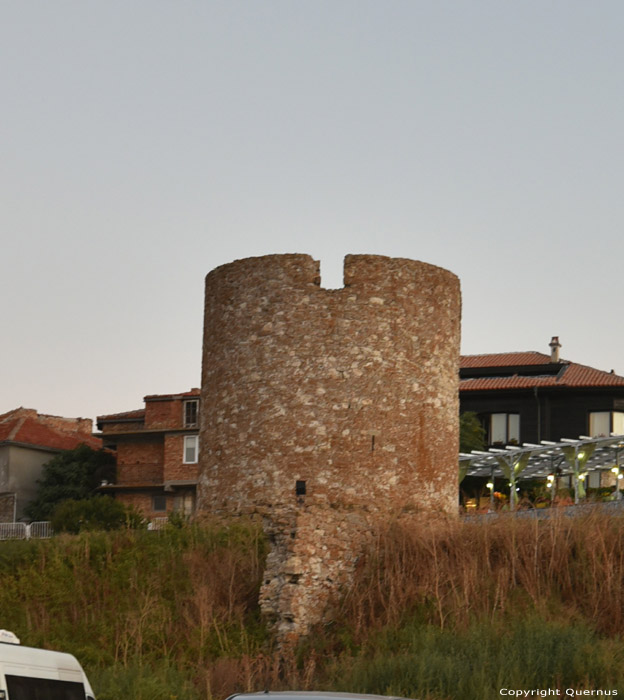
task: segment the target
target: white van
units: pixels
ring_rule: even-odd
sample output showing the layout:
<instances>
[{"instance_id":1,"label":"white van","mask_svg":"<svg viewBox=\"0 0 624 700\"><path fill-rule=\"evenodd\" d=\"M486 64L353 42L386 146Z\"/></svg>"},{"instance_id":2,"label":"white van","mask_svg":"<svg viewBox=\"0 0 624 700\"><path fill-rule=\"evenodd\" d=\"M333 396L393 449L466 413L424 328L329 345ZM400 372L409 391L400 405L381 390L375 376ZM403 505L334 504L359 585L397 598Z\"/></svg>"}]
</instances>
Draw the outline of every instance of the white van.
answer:
<instances>
[{"instance_id":1,"label":"white van","mask_svg":"<svg viewBox=\"0 0 624 700\"><path fill-rule=\"evenodd\" d=\"M13 633L0 629L0 700L96 700L88 680L81 666L75 657L67 653L24 647L20 645L19 640Z\"/></svg>"}]
</instances>

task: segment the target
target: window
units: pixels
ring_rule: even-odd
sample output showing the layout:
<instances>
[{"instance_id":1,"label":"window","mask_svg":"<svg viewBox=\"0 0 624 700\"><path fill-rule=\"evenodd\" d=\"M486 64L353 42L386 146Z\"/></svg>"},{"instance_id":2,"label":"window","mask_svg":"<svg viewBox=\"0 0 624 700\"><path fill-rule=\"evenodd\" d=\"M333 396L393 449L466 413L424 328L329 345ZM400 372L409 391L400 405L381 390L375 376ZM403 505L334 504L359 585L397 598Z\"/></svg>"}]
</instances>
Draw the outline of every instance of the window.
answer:
<instances>
[{"instance_id":1,"label":"window","mask_svg":"<svg viewBox=\"0 0 624 700\"><path fill-rule=\"evenodd\" d=\"M187 464L198 463L198 436L184 436L183 463Z\"/></svg>"},{"instance_id":2,"label":"window","mask_svg":"<svg viewBox=\"0 0 624 700\"><path fill-rule=\"evenodd\" d=\"M520 416L516 413L496 413L488 416L485 425L487 433L488 445L496 445L519 444L520 440Z\"/></svg>"},{"instance_id":3,"label":"window","mask_svg":"<svg viewBox=\"0 0 624 700\"><path fill-rule=\"evenodd\" d=\"M48 679L10 675L6 674L6 686L11 700L84 700L85 696L85 691L83 683Z\"/></svg>"},{"instance_id":4,"label":"window","mask_svg":"<svg viewBox=\"0 0 624 700\"><path fill-rule=\"evenodd\" d=\"M589 412L589 433L590 437L596 437L609 436L611 432L618 434L624 434L624 412L619 412L602 411L598 412Z\"/></svg>"},{"instance_id":5,"label":"window","mask_svg":"<svg viewBox=\"0 0 624 700\"><path fill-rule=\"evenodd\" d=\"M184 427L198 427L198 412L199 400L192 400L184 402Z\"/></svg>"},{"instance_id":6,"label":"window","mask_svg":"<svg viewBox=\"0 0 624 700\"><path fill-rule=\"evenodd\" d=\"M601 488L601 477L602 473L601 470L595 470L588 473L586 481L587 488Z\"/></svg>"},{"instance_id":7,"label":"window","mask_svg":"<svg viewBox=\"0 0 624 700\"><path fill-rule=\"evenodd\" d=\"M152 510L155 512L166 512L167 508L167 499L165 495L156 495L152 497Z\"/></svg>"}]
</instances>

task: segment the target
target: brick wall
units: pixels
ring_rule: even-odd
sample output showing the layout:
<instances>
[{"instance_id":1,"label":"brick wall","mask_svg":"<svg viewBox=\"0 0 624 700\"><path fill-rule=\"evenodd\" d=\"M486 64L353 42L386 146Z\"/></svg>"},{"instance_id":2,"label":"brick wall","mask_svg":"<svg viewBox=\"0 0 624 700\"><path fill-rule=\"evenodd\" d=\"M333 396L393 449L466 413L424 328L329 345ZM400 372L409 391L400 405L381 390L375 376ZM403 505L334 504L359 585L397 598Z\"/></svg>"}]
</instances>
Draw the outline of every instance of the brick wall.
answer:
<instances>
[{"instance_id":1,"label":"brick wall","mask_svg":"<svg viewBox=\"0 0 624 700\"><path fill-rule=\"evenodd\" d=\"M164 456L164 479L168 481L171 480L182 480L197 479L198 473L198 464L185 464L183 461L184 439L185 435L168 435L165 437Z\"/></svg>"},{"instance_id":2,"label":"brick wall","mask_svg":"<svg viewBox=\"0 0 624 700\"><path fill-rule=\"evenodd\" d=\"M181 428L183 425L182 400L147 400L145 406L145 429L170 429Z\"/></svg>"},{"instance_id":3,"label":"brick wall","mask_svg":"<svg viewBox=\"0 0 624 700\"><path fill-rule=\"evenodd\" d=\"M168 513L172 510L173 504L173 497L167 494L167 512L155 511L151 508L153 503L151 494L126 492L126 493L116 493L116 499L128 506L133 506L143 513L147 519L152 519L156 517L166 517Z\"/></svg>"},{"instance_id":4,"label":"brick wall","mask_svg":"<svg viewBox=\"0 0 624 700\"><path fill-rule=\"evenodd\" d=\"M117 446L117 484L158 483L163 483L163 443L159 441L139 441L130 443L119 442Z\"/></svg>"},{"instance_id":5,"label":"brick wall","mask_svg":"<svg viewBox=\"0 0 624 700\"><path fill-rule=\"evenodd\" d=\"M376 518L414 510L457 511L458 393L460 301L459 280L449 271L415 261L374 256L346 256L344 289L326 290L319 286L319 264L306 255L280 255L240 260L216 269L206 276L203 360L199 509L219 513L261 512L275 543L269 562L262 597L264 610L274 616L283 636L305 632L320 612L332 588L330 571L337 556L345 563L346 576ZM304 572L316 557L324 561L315 579L292 573L296 588L281 585L288 579L286 569L295 560ZM293 534L281 548L275 535L288 522ZM324 525L331 515L334 549L327 548ZM305 495L296 496L296 483L305 488Z\"/></svg>"},{"instance_id":6,"label":"brick wall","mask_svg":"<svg viewBox=\"0 0 624 700\"><path fill-rule=\"evenodd\" d=\"M134 422L116 422L118 423L110 422L104 423L102 430L107 437L111 434L118 433L138 432L145 430L144 422L142 420Z\"/></svg>"},{"instance_id":7,"label":"brick wall","mask_svg":"<svg viewBox=\"0 0 624 700\"><path fill-rule=\"evenodd\" d=\"M77 432L86 435L91 436L93 429L93 424L91 419L85 418L70 418L39 414L37 417L40 422L56 430L67 433L72 434Z\"/></svg>"}]
</instances>

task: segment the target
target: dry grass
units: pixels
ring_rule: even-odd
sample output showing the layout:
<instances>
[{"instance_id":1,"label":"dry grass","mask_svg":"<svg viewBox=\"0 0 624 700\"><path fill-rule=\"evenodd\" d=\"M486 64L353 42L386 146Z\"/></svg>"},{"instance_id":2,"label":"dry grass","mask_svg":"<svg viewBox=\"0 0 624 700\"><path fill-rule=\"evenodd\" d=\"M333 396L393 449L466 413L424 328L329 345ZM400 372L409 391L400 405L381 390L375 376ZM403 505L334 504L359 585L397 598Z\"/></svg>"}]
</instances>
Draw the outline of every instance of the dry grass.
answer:
<instances>
[{"instance_id":1,"label":"dry grass","mask_svg":"<svg viewBox=\"0 0 624 700\"><path fill-rule=\"evenodd\" d=\"M223 698L236 691L325 688L401 694L414 697L482 699L497 697L496 683L539 684L557 677L561 683L610 683L624 656L624 518L600 514L571 518L558 513L547 522L503 516L493 521L424 520L394 522L382 528L361 560L354 582L342 600L339 620L318 630L301 648L276 651L274 641L260 619L257 599L264 561L263 535L256 526L200 527L156 533L92 533L40 543L9 543L0 550L0 603L4 626L15 630L25 643L71 650L85 663L103 700L126 696L140 700L189 700Z\"/></svg>"},{"instance_id":2,"label":"dry grass","mask_svg":"<svg viewBox=\"0 0 624 700\"><path fill-rule=\"evenodd\" d=\"M571 518L557 511L549 520L503 517L490 521L428 520L409 523L393 523L378 534L375 544L362 561L355 583L345 598L343 606L344 619L362 639L370 629L399 624L406 614L418 613L441 628L464 625L477 618L491 620L523 605L546 615L563 607L568 615L579 616L591 621L599 633L617 636L624 634L624 518L599 513Z\"/></svg>"}]
</instances>

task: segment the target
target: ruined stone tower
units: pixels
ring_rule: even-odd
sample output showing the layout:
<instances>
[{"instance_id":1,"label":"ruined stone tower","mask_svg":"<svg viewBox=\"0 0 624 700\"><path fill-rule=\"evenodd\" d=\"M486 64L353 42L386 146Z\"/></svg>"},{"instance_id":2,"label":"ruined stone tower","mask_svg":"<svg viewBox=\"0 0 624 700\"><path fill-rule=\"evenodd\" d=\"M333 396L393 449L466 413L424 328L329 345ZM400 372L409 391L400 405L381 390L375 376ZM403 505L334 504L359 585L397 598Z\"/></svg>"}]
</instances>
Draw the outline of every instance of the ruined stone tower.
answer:
<instances>
[{"instance_id":1,"label":"ruined stone tower","mask_svg":"<svg viewBox=\"0 0 624 700\"><path fill-rule=\"evenodd\" d=\"M261 598L264 611L273 616L283 637L307 632L310 624L321 619L333 591L347 581L361 548L377 519L417 510L455 511L457 507L458 381L460 298L458 278L444 269L416 261L365 255L350 255L345 258L344 289L321 289L318 262L306 255L275 255L239 260L218 268L207 274L203 358L199 509L220 514L260 513L272 543Z\"/></svg>"}]
</instances>

